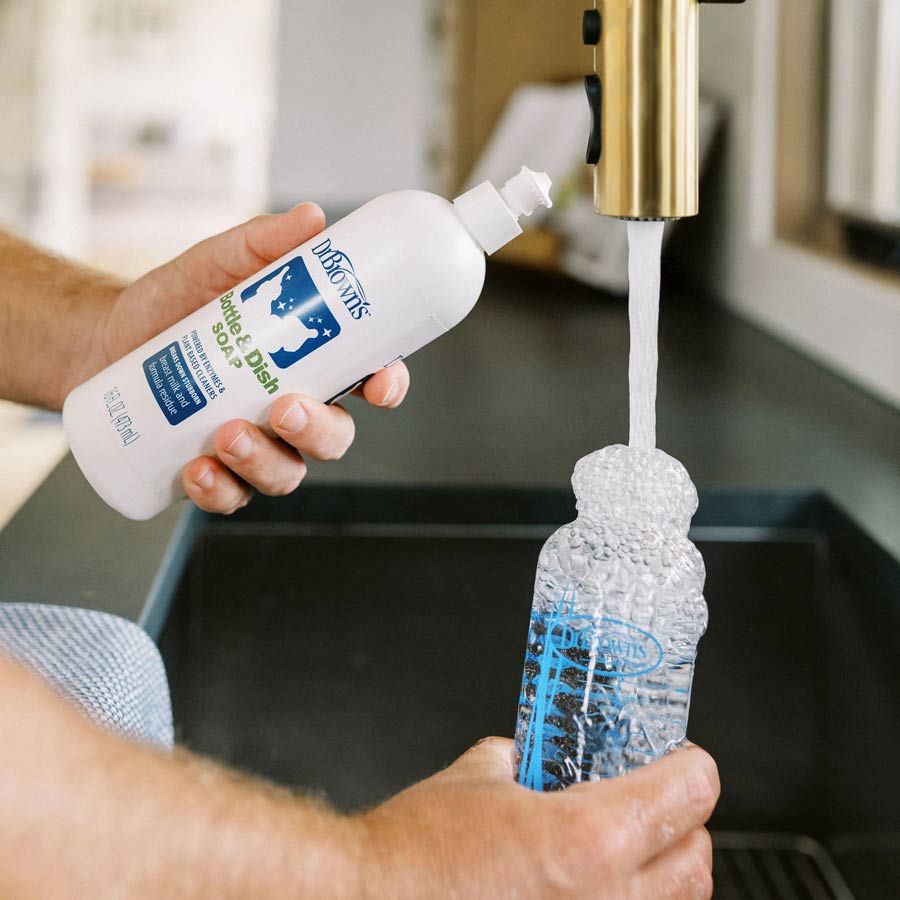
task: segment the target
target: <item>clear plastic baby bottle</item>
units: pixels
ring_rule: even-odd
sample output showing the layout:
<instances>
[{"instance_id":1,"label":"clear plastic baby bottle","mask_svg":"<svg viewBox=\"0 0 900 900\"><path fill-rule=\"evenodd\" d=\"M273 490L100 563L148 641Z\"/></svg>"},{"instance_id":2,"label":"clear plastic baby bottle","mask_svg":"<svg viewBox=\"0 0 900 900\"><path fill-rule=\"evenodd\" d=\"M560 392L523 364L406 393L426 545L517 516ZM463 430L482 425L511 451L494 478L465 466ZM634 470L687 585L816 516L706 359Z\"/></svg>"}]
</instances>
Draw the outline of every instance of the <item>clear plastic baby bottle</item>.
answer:
<instances>
[{"instance_id":1,"label":"clear plastic baby bottle","mask_svg":"<svg viewBox=\"0 0 900 900\"><path fill-rule=\"evenodd\" d=\"M705 577L703 559L686 536L699 499L685 467L662 451L616 445L592 453L577 463L572 480L579 512L575 521L558 529L545 543L539 559L516 731L517 781L536 790L557 790L574 783L619 775L664 755L685 740L693 671L698 641L707 627L707 609L702 593Z\"/></svg>"}]
</instances>

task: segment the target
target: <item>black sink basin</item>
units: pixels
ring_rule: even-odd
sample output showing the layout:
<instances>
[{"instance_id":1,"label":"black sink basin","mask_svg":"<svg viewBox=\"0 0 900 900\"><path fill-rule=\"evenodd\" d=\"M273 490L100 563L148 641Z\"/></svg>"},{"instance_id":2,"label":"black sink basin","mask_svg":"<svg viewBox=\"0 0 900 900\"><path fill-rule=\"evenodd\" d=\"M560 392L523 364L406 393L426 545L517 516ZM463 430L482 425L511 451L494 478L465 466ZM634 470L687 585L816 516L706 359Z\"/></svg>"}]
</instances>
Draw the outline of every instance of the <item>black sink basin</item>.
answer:
<instances>
[{"instance_id":1,"label":"black sink basin","mask_svg":"<svg viewBox=\"0 0 900 900\"><path fill-rule=\"evenodd\" d=\"M343 809L369 805L446 765L482 735L513 733L537 553L545 537L575 513L567 491L309 488L288 501L258 500L233 520L204 519L162 639L181 738L191 747L286 784L322 792ZM900 566L825 498L814 493L704 492L692 535L706 561L710 629L701 642L688 734L716 755L724 790L712 826L722 832L717 855L717 898L781 897L900 898L900 782L896 766L900 745Z\"/></svg>"}]
</instances>

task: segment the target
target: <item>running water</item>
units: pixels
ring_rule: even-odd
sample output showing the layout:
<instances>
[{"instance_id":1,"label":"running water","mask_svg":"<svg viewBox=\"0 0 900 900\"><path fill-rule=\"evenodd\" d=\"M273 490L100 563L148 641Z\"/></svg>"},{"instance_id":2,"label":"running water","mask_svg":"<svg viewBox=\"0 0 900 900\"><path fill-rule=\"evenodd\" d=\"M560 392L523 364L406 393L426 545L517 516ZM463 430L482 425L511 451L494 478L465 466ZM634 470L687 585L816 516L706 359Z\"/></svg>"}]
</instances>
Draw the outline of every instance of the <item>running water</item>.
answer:
<instances>
[{"instance_id":1,"label":"running water","mask_svg":"<svg viewBox=\"0 0 900 900\"><path fill-rule=\"evenodd\" d=\"M652 450L656 445L656 401L658 360L657 337L659 308L661 248L665 223L661 221L631 221L627 223L629 251L629 293L630 343L629 375L630 397L630 424L629 445Z\"/></svg>"}]
</instances>

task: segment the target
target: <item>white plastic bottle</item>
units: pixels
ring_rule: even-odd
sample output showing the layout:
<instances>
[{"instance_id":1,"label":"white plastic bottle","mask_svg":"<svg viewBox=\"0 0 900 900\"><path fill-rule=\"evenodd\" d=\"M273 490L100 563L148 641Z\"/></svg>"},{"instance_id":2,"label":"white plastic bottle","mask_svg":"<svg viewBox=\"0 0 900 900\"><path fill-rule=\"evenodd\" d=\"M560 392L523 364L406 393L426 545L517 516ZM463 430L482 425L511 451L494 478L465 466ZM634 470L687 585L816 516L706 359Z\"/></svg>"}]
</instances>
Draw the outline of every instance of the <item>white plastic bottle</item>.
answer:
<instances>
[{"instance_id":1,"label":"white plastic bottle","mask_svg":"<svg viewBox=\"0 0 900 900\"><path fill-rule=\"evenodd\" d=\"M265 426L270 406L279 395L298 392L327 403L345 394L377 370L407 356L458 324L473 309L483 287L486 253L492 253L521 233L518 218L550 204L548 176L524 168L499 191L486 181L451 202L423 191L402 191L378 197L162 333L71 391L62 414L71 449L85 476L106 502L130 519L149 519L183 496L180 472L191 458L212 452L215 431L227 421L240 417Z\"/></svg>"}]
</instances>

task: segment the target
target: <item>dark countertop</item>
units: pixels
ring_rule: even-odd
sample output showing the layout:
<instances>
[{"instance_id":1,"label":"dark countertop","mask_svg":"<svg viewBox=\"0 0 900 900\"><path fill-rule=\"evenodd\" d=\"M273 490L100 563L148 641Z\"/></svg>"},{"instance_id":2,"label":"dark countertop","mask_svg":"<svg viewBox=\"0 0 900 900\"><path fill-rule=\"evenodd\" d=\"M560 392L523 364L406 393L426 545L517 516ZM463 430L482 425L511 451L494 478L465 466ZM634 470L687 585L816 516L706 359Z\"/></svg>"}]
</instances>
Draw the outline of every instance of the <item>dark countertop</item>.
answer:
<instances>
[{"instance_id":1,"label":"dark countertop","mask_svg":"<svg viewBox=\"0 0 900 900\"><path fill-rule=\"evenodd\" d=\"M308 480L323 483L561 486L567 483L577 458L603 445L627 440L627 379L628 323L625 303L564 279L494 266L477 309L460 326L410 360L414 384L403 408L387 413L350 401L358 426L357 442L343 462L311 465ZM821 488L895 556L900 556L900 414L737 318L700 298L671 278L665 279L660 328L658 444L685 464L699 487ZM139 621L155 633L173 561L189 551L192 528L200 520L182 503L150 523L129 523L96 498L68 456L0 534L1 600L56 603L102 609Z\"/></svg>"}]
</instances>

